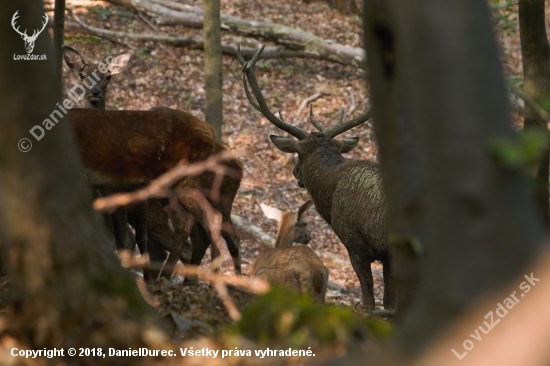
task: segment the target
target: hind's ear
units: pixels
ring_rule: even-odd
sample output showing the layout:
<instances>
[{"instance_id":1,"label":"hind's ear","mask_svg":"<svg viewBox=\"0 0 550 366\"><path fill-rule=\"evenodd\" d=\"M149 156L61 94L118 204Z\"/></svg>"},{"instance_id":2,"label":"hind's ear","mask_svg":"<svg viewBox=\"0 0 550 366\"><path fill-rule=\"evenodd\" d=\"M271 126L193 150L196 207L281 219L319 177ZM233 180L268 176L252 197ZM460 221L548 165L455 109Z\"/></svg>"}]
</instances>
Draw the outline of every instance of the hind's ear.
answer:
<instances>
[{"instance_id":1,"label":"hind's ear","mask_svg":"<svg viewBox=\"0 0 550 366\"><path fill-rule=\"evenodd\" d=\"M63 45L65 46L62 46L62 51L65 63L72 70L74 70L79 71L83 69L86 63L85 62L79 52L68 46Z\"/></svg>"},{"instance_id":2,"label":"hind's ear","mask_svg":"<svg viewBox=\"0 0 550 366\"><path fill-rule=\"evenodd\" d=\"M129 61L133 54L134 53L130 51L126 51L118 54L114 56L108 66L111 75L119 74L120 73L125 70L127 66Z\"/></svg>"},{"instance_id":3,"label":"hind's ear","mask_svg":"<svg viewBox=\"0 0 550 366\"><path fill-rule=\"evenodd\" d=\"M300 219L307 211L311 206L312 204L312 200L309 200L303 204L300 208L298 212L298 219Z\"/></svg>"},{"instance_id":4,"label":"hind's ear","mask_svg":"<svg viewBox=\"0 0 550 366\"><path fill-rule=\"evenodd\" d=\"M282 218L283 212L273 207L261 203L260 205L262 210L264 214L267 218L276 220L280 222Z\"/></svg>"},{"instance_id":5,"label":"hind's ear","mask_svg":"<svg viewBox=\"0 0 550 366\"><path fill-rule=\"evenodd\" d=\"M270 135L270 138L274 145L280 150L287 153L299 153L301 152L301 148L300 141L296 140L292 138L276 136L277 135Z\"/></svg>"},{"instance_id":6,"label":"hind's ear","mask_svg":"<svg viewBox=\"0 0 550 366\"><path fill-rule=\"evenodd\" d=\"M354 137L352 138L345 138L341 140L333 140L341 153L345 153L349 152L355 148L357 146L359 139L358 137Z\"/></svg>"}]
</instances>

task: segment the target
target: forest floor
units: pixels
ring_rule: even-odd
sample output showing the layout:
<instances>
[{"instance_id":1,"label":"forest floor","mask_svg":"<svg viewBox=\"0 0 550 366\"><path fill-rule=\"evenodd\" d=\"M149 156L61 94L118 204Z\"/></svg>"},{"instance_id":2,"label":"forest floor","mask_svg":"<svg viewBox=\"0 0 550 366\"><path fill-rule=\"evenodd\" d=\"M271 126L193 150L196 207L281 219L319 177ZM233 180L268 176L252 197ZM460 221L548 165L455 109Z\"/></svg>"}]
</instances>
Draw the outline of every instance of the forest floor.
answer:
<instances>
[{"instance_id":1,"label":"forest floor","mask_svg":"<svg viewBox=\"0 0 550 366\"><path fill-rule=\"evenodd\" d=\"M233 212L248 219L274 238L277 224L265 218L260 209L261 202L285 211L296 210L309 198L305 189L299 188L292 173L297 157L278 151L267 137L271 134L285 135L256 111L246 99L241 78L241 66L236 58L223 55L223 143L231 150L250 148L254 154L242 157L244 177L233 206ZM162 106L185 110L204 120L205 97L203 63L203 51L186 48L178 48L160 43L102 39L96 43L73 38L66 43L80 52L88 62L101 61L109 56L130 48L136 50L127 70L111 79L107 100L107 109L141 110ZM357 116L370 106L365 71L355 67L320 61L294 58L259 60L256 69L256 75L271 111L281 111L286 121L310 132L313 128L308 119L309 107L297 112L303 100L320 91L327 94L313 102L315 117L327 127L336 123L339 111L344 108L347 119ZM307 5L300 1L282 0L271 2L255 0L222 0L222 12L247 19L259 20L300 28L321 37L354 47L362 47L360 18L337 14L322 2ZM351 266L346 249L315 210L311 209L306 217L313 239L309 245L317 252L330 272L329 280L343 287L344 291L327 291L327 303L342 304L360 310L361 294L358 280ZM158 27L157 31L132 11L103 2L70 0L66 2L85 23L96 27L133 33L151 33L177 36L202 36L202 30L188 29L180 27ZM498 24L505 73L515 82L521 74L521 65L517 15L507 14ZM360 144L346 157L377 161L377 148L371 120L370 121L345 133L342 137L359 136ZM262 249L262 244L244 238L240 243L244 275L248 275L254 260ZM376 301L380 306L383 293L382 266L377 263L372 263ZM221 38L224 42L252 47L261 47L262 41L224 33ZM64 66L64 86L69 88L79 82L77 75ZM66 32L68 36L89 35L86 31L70 28ZM186 4L201 7L203 2L197 0L182 0ZM232 263L224 263L224 270L231 273ZM162 284L152 291L161 291ZM208 252L203 263L208 264Z\"/></svg>"}]
</instances>

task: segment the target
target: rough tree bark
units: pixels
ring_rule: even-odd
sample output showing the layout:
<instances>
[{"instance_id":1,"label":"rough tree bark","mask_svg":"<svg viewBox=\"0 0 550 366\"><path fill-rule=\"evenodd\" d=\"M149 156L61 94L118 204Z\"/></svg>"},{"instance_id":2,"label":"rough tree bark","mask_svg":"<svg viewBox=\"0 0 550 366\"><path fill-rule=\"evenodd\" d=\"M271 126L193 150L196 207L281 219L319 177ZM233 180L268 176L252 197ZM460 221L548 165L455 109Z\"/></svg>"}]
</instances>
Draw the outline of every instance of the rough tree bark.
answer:
<instances>
[{"instance_id":1,"label":"rough tree bark","mask_svg":"<svg viewBox=\"0 0 550 366\"><path fill-rule=\"evenodd\" d=\"M204 3L204 27L205 53L204 64L206 89L206 99L205 118L206 122L213 126L216 131L218 142L221 142L223 111L222 88L223 84L222 67L221 30L220 13L220 0L209 0Z\"/></svg>"},{"instance_id":2,"label":"rough tree bark","mask_svg":"<svg viewBox=\"0 0 550 366\"><path fill-rule=\"evenodd\" d=\"M541 245L542 231L527 189L527 179L521 171L504 171L491 156L488 149L493 138L516 138L511 126L502 71L486 2L479 0L452 1L422 0L414 2L364 0L364 25L375 120L377 131L386 131L397 123L409 125L403 132L413 131L419 162L413 169L412 182L420 175L423 188L420 212L407 212L407 206L393 201L407 194L397 191L407 183L410 171L400 172L401 183L388 182L399 175L386 165L399 150L384 136L378 136L384 182L389 206L394 218L418 215L421 221L421 255L416 262L408 263L404 255L396 265L411 266L418 277L413 290L414 297L401 318L396 343L407 358L417 355L477 298L499 288L523 272ZM385 110L391 107L392 99L398 103L407 102L393 116ZM398 95L385 95L388 85L396 85ZM389 233L401 230L396 221L390 221ZM400 116L408 118L400 122Z\"/></svg>"},{"instance_id":3,"label":"rough tree bark","mask_svg":"<svg viewBox=\"0 0 550 366\"><path fill-rule=\"evenodd\" d=\"M545 0L519 0L519 22L524 81L524 94L535 102L548 101L550 97L550 48L546 34L545 11ZM535 178L534 194L542 220L548 227L550 223L549 212L549 152L548 147L539 164ZM546 123L530 104L525 103L524 112L524 128L533 127L548 131Z\"/></svg>"},{"instance_id":4,"label":"rough tree bark","mask_svg":"<svg viewBox=\"0 0 550 366\"><path fill-rule=\"evenodd\" d=\"M61 91L61 80L56 73L51 37L45 31L36 41L35 54L47 54L47 61L22 61L4 57L0 58L0 121L0 221L1 256L16 296L2 322L2 336L8 334L29 349L80 347L119 347L158 346L150 340L161 342L165 339L152 312L139 293L129 272L122 269L109 242L99 215L92 211L90 190L80 161L69 121L64 117L38 142L28 132L31 127L38 125L56 109ZM7 20L18 10L21 17L30 26L34 21L38 26L44 12L41 0L23 2L0 2L0 17ZM1 22L0 27L0 48L7 54L20 54L23 47L21 38L13 30L9 22ZM78 361L89 364L107 362L97 358ZM21 152L33 142L32 151Z\"/></svg>"}]
</instances>

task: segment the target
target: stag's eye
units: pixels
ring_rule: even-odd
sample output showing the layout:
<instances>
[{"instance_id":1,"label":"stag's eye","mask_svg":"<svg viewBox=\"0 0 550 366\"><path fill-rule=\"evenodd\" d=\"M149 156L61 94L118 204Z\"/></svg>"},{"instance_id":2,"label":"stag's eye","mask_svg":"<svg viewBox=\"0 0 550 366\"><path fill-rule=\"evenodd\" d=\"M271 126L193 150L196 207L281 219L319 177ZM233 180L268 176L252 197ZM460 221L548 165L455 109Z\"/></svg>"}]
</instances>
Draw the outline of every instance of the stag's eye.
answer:
<instances>
[{"instance_id":1,"label":"stag's eye","mask_svg":"<svg viewBox=\"0 0 550 366\"><path fill-rule=\"evenodd\" d=\"M86 76L82 73L79 74L79 75L81 79L84 79L85 77Z\"/></svg>"},{"instance_id":2,"label":"stag's eye","mask_svg":"<svg viewBox=\"0 0 550 366\"><path fill-rule=\"evenodd\" d=\"M106 78L106 80L110 80L112 76L113 75L107 75Z\"/></svg>"}]
</instances>

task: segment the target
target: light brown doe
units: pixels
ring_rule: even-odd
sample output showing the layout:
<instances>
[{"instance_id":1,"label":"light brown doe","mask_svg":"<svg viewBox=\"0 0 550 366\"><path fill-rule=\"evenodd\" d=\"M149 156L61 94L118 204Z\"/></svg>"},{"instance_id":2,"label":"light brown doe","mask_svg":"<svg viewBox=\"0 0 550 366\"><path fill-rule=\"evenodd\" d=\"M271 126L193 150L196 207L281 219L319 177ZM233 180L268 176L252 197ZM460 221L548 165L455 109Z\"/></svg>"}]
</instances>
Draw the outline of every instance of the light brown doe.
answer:
<instances>
[{"instance_id":1,"label":"light brown doe","mask_svg":"<svg viewBox=\"0 0 550 366\"><path fill-rule=\"evenodd\" d=\"M271 283L283 284L299 292L308 294L320 301L324 301L328 280L328 270L316 254L310 247L303 245L293 246L294 242L306 244L312 239L302 217L313 202L308 201L299 208L298 212L282 212L275 208L262 204L260 205L266 217L279 221L275 247L262 251L255 261L251 272L252 276L264 279Z\"/></svg>"}]
</instances>

